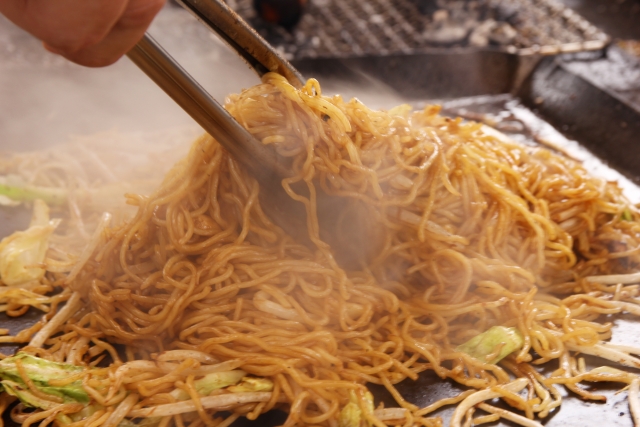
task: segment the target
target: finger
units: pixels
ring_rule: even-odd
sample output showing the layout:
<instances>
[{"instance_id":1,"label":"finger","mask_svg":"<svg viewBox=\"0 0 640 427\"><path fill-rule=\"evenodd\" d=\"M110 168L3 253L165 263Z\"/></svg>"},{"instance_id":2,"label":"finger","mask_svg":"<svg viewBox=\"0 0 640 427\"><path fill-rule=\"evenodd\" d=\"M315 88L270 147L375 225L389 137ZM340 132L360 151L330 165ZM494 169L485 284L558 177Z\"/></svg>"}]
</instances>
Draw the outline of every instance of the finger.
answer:
<instances>
[{"instance_id":1,"label":"finger","mask_svg":"<svg viewBox=\"0 0 640 427\"><path fill-rule=\"evenodd\" d=\"M0 12L18 25L46 43L55 50L69 52L78 51L95 44L105 38L125 12L129 0L13 0L0 0Z\"/></svg>"},{"instance_id":2,"label":"finger","mask_svg":"<svg viewBox=\"0 0 640 427\"><path fill-rule=\"evenodd\" d=\"M66 58L81 65L92 67L97 67L109 65L116 61L124 54L132 48L143 35L164 4L166 0L130 0L126 10L107 35L100 42L76 51L58 51L47 45L48 49L53 50Z\"/></svg>"}]
</instances>

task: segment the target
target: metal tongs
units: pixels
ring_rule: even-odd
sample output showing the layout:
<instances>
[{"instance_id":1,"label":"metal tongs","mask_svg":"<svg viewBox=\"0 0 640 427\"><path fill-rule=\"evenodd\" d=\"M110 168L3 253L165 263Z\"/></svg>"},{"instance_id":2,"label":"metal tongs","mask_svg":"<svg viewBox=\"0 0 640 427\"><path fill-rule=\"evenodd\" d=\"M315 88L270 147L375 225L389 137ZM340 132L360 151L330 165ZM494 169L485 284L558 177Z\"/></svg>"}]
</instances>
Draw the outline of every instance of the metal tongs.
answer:
<instances>
[{"instance_id":1,"label":"metal tongs","mask_svg":"<svg viewBox=\"0 0 640 427\"><path fill-rule=\"evenodd\" d=\"M126 55L229 152L239 161L260 181L270 179L276 175L281 179L288 174L276 152L258 141L244 128L157 43L148 33ZM241 18L221 0L178 0L181 5L197 17L203 24L216 33L245 60L260 77L269 72L276 72L284 76L294 87L299 88L303 85L303 79L299 72Z\"/></svg>"},{"instance_id":2,"label":"metal tongs","mask_svg":"<svg viewBox=\"0 0 640 427\"><path fill-rule=\"evenodd\" d=\"M263 145L244 128L189 75L164 49L147 34L128 54L129 58L156 83L259 181L261 187L260 194L261 206L270 219L298 241L312 247L307 230L306 212L303 204L292 199L282 187L281 180L291 174L289 162L278 155L272 147ZM280 73L296 88L302 87L304 81L300 73L221 0L177 0L183 7L193 13L202 23L215 32L241 56L259 76L272 72ZM317 191L317 211L321 236L334 249L336 258L343 266L354 267L362 264L363 247L372 246L372 229L353 202ZM307 187L299 186L295 192L305 192Z\"/></svg>"},{"instance_id":3,"label":"metal tongs","mask_svg":"<svg viewBox=\"0 0 640 427\"><path fill-rule=\"evenodd\" d=\"M279 156L272 147L266 146L256 139L239 123L158 44L148 33L126 55L178 104L186 112L216 140L260 182L262 204L268 216L279 226L291 235L305 241L305 211L301 204L293 201L285 192L280 182L291 173L286 161ZM276 72L284 76L294 87L299 88L303 85L303 79L299 72L241 18L221 0L178 0L181 5L197 17L202 23L221 37L260 77L269 72Z\"/></svg>"}]
</instances>

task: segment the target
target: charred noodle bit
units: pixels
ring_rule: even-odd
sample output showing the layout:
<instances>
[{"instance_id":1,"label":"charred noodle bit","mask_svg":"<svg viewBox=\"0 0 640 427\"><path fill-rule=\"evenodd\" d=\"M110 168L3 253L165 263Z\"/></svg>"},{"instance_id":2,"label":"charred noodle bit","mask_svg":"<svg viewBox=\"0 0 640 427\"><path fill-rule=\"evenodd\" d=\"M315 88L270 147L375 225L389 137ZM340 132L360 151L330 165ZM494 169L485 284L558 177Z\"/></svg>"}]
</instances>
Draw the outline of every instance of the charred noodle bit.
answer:
<instances>
[{"instance_id":1,"label":"charred noodle bit","mask_svg":"<svg viewBox=\"0 0 640 427\"><path fill-rule=\"evenodd\" d=\"M71 178L79 166L74 156L42 156L39 161L0 162L1 174L20 176L29 186L60 190L70 210L50 239L46 276L34 284L42 295L62 288L62 292L34 305L43 308L69 298L24 350L35 369L20 361L25 378L3 377L3 386L36 406L35 412L14 414L20 422L93 427L104 425L126 427L140 420L143 426L226 426L239 417L253 418L276 407L290 412L285 426L357 427L364 425L438 426L442 420L426 416L443 405L458 404L452 425L492 421L496 416L533 427L560 404L563 386L590 400L601 398L581 388L580 382L613 380L629 384L635 377L606 369L586 371L571 352L596 355L608 362L640 367L636 348L608 345L612 326L604 316L624 312L640 316L638 275L640 240L639 213L615 184L592 178L578 163L544 149L519 145L476 124L444 118L433 105L419 112L403 105L388 111L372 111L358 101L324 96L314 79L298 91L277 75L267 74L262 84L230 97L227 109L257 138L289 160L292 176L282 183L289 195L305 205L311 248L298 244L272 223L263 210L260 186L210 136L201 136L153 194L125 196L137 212L125 222L117 209L105 215L87 176L76 182ZM404 399L394 385L428 370L470 388L465 392L420 409ZM331 247L321 240L315 197L319 190L347 201L332 222L339 240ZM396 400L398 408L376 408L366 383L382 384ZM5 292L1 302L11 316L26 311L24 292ZM43 365L73 372L66 378L49 378ZM558 364L558 369L546 378L535 369L541 363ZM501 397L515 413L482 402ZM342 269L343 247L357 250ZM29 331L5 339L27 342L33 332ZM72 386L85 400L62 393ZM636 402L637 381L631 389L630 404ZM100 165L105 182L113 181ZM512 342L494 331L506 331Z\"/></svg>"}]
</instances>

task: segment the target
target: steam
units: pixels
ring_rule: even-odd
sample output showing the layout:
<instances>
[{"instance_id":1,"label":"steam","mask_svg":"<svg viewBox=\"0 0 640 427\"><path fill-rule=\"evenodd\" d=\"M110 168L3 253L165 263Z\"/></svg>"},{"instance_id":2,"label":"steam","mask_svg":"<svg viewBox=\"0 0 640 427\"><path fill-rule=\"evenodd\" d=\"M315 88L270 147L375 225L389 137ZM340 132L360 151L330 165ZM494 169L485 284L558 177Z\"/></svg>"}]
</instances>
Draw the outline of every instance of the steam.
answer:
<instances>
[{"instance_id":1,"label":"steam","mask_svg":"<svg viewBox=\"0 0 640 427\"><path fill-rule=\"evenodd\" d=\"M199 129L192 119L125 57L111 67L100 69L89 69L68 62L44 50L41 43L0 16L0 139L3 149L11 151L29 151L68 142L72 135L91 135L108 131L115 131L123 133L150 133L188 127ZM260 81L234 53L181 8L167 7L160 14L149 31L221 104L228 94L256 84Z\"/></svg>"}]
</instances>

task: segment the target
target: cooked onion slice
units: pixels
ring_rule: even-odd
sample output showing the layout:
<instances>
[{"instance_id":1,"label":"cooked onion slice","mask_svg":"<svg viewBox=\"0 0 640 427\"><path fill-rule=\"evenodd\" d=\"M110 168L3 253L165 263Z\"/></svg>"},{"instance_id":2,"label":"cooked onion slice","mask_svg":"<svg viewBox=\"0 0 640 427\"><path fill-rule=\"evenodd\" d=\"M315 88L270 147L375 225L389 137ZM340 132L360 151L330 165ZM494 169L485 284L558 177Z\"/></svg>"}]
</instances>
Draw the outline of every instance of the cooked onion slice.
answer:
<instances>
[{"instance_id":1,"label":"cooked onion slice","mask_svg":"<svg viewBox=\"0 0 640 427\"><path fill-rule=\"evenodd\" d=\"M569 350L600 357L620 364L626 366L636 368L640 368L640 359L633 356L626 352L620 350L603 342L593 346L581 346L570 343L566 343Z\"/></svg>"},{"instance_id":2,"label":"cooked onion slice","mask_svg":"<svg viewBox=\"0 0 640 427\"><path fill-rule=\"evenodd\" d=\"M541 423L529 419L525 417L504 409L498 408L485 403L481 403L476 406L480 409L491 414L495 414L504 419L526 427L543 427Z\"/></svg>"},{"instance_id":3,"label":"cooked onion slice","mask_svg":"<svg viewBox=\"0 0 640 427\"><path fill-rule=\"evenodd\" d=\"M622 284L629 284L636 283L640 282L640 272L636 273L630 274L592 276L586 277L586 280L591 283L596 283L613 285L621 283Z\"/></svg>"},{"instance_id":4,"label":"cooked onion slice","mask_svg":"<svg viewBox=\"0 0 640 427\"><path fill-rule=\"evenodd\" d=\"M270 400L272 396L272 392L250 392L246 393L234 393L204 397L199 400L204 409L227 410L236 406L249 403L265 402ZM196 403L192 400L182 402L158 405L151 407L132 410L128 416L134 418L141 418L169 416L196 411Z\"/></svg>"},{"instance_id":5,"label":"cooked onion slice","mask_svg":"<svg viewBox=\"0 0 640 427\"><path fill-rule=\"evenodd\" d=\"M524 389L528 383L528 379L520 378L508 384L496 387L490 389L482 390L472 394L462 401L455 410L450 423L450 427L459 427L463 418L469 409L482 402L492 399L501 397L503 395L500 391L500 389L513 393L517 393Z\"/></svg>"}]
</instances>

